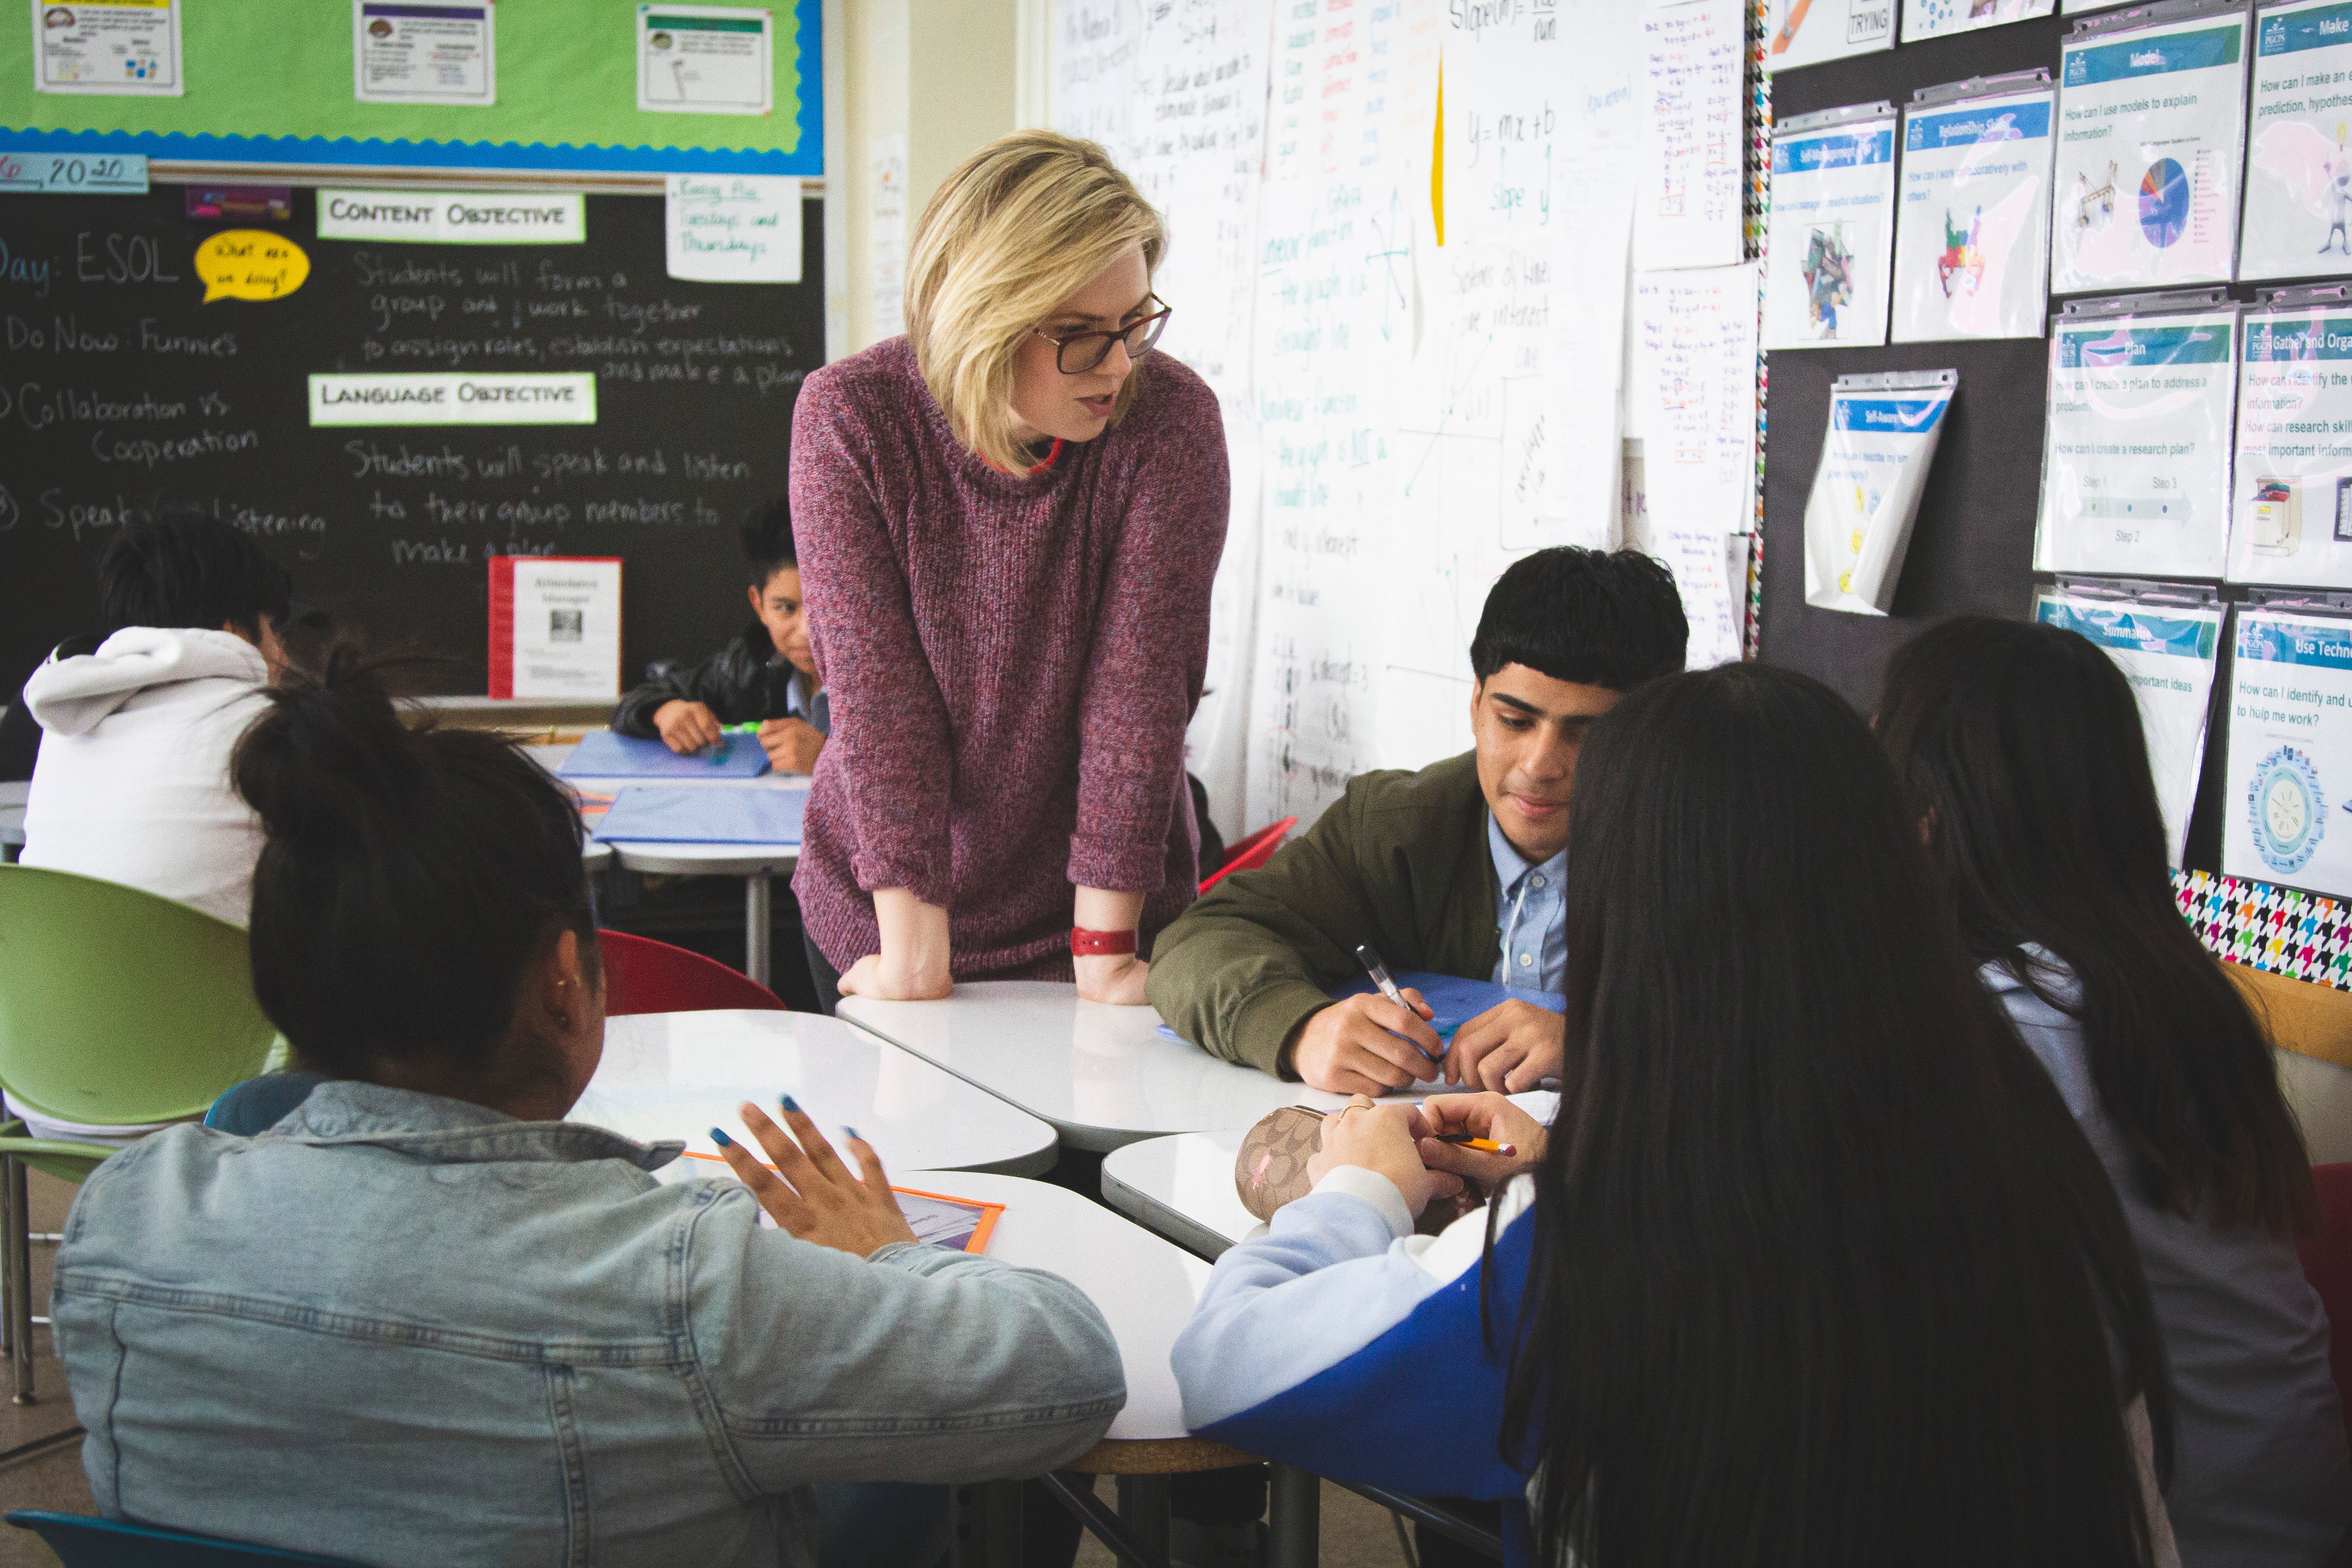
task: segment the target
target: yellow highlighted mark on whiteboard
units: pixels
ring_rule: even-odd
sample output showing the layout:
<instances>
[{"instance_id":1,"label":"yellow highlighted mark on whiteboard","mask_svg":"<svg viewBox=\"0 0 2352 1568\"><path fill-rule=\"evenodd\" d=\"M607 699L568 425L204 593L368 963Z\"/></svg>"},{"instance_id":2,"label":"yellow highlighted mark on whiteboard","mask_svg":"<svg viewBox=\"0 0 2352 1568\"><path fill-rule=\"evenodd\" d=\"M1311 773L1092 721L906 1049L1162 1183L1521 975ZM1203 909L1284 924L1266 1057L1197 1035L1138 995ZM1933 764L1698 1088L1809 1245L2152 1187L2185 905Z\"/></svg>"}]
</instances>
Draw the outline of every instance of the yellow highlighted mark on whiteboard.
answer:
<instances>
[{"instance_id":1,"label":"yellow highlighted mark on whiteboard","mask_svg":"<svg viewBox=\"0 0 2352 1568\"><path fill-rule=\"evenodd\" d=\"M311 265L306 252L292 240L270 231L236 228L214 235L199 245L194 257L195 270L205 285L205 303L226 297L265 302L294 292L305 282Z\"/></svg>"}]
</instances>

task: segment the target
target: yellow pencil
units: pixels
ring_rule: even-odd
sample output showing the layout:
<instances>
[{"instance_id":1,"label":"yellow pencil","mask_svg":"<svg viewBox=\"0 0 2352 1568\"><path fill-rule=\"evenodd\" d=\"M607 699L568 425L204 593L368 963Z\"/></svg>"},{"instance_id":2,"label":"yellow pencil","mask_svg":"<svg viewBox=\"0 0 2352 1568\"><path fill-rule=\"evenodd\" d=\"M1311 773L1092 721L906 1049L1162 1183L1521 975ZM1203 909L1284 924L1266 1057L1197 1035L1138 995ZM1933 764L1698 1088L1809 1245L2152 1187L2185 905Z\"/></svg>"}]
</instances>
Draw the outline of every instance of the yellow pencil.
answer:
<instances>
[{"instance_id":1,"label":"yellow pencil","mask_svg":"<svg viewBox=\"0 0 2352 1568\"><path fill-rule=\"evenodd\" d=\"M1477 1151L1508 1156L1516 1155L1516 1146L1465 1134L1440 1135L1436 1141Z\"/></svg>"}]
</instances>

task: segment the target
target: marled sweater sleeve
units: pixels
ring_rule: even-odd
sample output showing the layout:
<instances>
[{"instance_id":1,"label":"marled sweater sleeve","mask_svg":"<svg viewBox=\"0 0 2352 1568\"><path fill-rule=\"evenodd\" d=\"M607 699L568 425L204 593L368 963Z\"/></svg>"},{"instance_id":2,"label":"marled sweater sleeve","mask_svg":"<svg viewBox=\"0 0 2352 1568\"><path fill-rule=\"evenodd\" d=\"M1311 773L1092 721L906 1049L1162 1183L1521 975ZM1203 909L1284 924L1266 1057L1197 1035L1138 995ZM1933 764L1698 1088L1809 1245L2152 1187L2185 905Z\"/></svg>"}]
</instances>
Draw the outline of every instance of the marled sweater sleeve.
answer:
<instances>
[{"instance_id":1,"label":"marled sweater sleeve","mask_svg":"<svg viewBox=\"0 0 2352 1568\"><path fill-rule=\"evenodd\" d=\"M1123 891L1154 891L1166 880L1169 826L1181 782L1185 731L1202 688L1207 660L1211 590L1227 528L1230 482L1223 425L1213 395L1194 382L1155 439L1128 496L1081 697L1077 809L1067 874L1076 885Z\"/></svg>"},{"instance_id":2,"label":"marled sweater sleeve","mask_svg":"<svg viewBox=\"0 0 2352 1568\"><path fill-rule=\"evenodd\" d=\"M951 905L950 791L953 765L947 711L915 627L908 585L884 513L876 459L837 383L812 377L796 405L792 435L790 500L814 651L830 696L832 728L824 757L839 769L850 809L854 874L861 889L905 889L928 904Z\"/></svg>"}]
</instances>

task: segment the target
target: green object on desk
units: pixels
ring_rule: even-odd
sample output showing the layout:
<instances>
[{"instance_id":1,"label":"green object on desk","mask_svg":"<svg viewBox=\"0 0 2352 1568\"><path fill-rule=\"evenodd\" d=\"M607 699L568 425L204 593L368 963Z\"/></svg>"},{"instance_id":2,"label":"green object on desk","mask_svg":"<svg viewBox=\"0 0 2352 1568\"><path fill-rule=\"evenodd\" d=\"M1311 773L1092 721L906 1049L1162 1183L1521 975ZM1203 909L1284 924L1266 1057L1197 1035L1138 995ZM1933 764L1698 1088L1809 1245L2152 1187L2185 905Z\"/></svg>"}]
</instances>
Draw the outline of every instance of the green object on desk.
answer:
<instances>
[{"instance_id":1,"label":"green object on desk","mask_svg":"<svg viewBox=\"0 0 2352 1568\"><path fill-rule=\"evenodd\" d=\"M748 734L756 734L761 726L756 721L721 726L721 735Z\"/></svg>"}]
</instances>

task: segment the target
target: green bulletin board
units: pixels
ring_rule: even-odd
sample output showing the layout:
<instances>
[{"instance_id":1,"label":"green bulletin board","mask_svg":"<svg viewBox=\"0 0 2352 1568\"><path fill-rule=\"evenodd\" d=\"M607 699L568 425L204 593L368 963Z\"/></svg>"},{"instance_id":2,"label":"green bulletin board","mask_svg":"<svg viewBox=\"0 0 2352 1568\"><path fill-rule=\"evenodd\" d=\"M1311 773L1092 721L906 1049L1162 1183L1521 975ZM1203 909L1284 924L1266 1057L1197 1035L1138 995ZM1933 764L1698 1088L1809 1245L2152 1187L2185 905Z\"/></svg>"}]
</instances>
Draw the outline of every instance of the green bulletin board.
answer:
<instances>
[{"instance_id":1,"label":"green bulletin board","mask_svg":"<svg viewBox=\"0 0 2352 1568\"><path fill-rule=\"evenodd\" d=\"M18 0L12 15L0 8L0 143L24 151L144 153L152 158L244 163L647 173L717 173L816 175L823 174L819 0L772 0L773 110L763 115L643 111L636 107L636 0L495 0L497 102L478 107L355 101L350 0L182 0L183 97L68 95L36 92L30 9Z\"/></svg>"}]
</instances>

